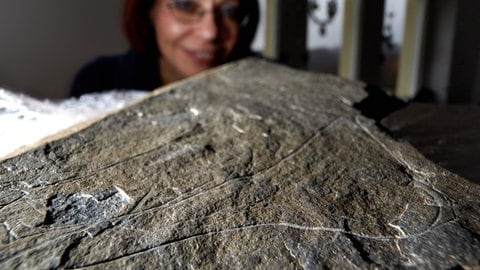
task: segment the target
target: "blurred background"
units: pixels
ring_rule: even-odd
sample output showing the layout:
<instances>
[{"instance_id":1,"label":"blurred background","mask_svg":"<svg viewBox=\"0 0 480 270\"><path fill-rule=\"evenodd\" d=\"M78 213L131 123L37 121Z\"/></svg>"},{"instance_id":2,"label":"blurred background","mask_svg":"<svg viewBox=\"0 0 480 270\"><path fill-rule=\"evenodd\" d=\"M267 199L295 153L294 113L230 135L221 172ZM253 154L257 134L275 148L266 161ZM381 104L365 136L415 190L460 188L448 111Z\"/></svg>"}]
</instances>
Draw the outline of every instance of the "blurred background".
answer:
<instances>
[{"instance_id":1,"label":"blurred background","mask_svg":"<svg viewBox=\"0 0 480 270\"><path fill-rule=\"evenodd\" d=\"M260 0L262 19L253 48L265 56L297 68L340 75L347 78L365 81L405 100L416 100L442 104L449 103L480 104L480 17L477 13L480 9L480 1L460 0ZM71 81L76 71L85 63L97 56L122 53L128 48L121 31L120 20L123 1L115 0L94 1L90 0L75 1L55 0L0 0L0 87L39 98L57 99L66 98Z\"/></svg>"}]
</instances>

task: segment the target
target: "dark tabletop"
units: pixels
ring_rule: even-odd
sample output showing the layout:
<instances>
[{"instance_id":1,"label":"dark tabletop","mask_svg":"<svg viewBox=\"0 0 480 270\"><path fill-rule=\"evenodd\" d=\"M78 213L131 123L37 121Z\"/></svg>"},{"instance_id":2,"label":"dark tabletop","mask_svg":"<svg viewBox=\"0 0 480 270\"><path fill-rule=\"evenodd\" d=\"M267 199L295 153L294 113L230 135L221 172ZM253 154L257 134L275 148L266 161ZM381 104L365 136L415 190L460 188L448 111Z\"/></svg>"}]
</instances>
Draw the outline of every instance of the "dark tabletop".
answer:
<instances>
[{"instance_id":1,"label":"dark tabletop","mask_svg":"<svg viewBox=\"0 0 480 270\"><path fill-rule=\"evenodd\" d=\"M406 141L414 146L426 157L441 166L480 185L480 107L473 105L439 105L419 103L414 103L389 115L381 121L381 124L389 130L395 138Z\"/></svg>"}]
</instances>

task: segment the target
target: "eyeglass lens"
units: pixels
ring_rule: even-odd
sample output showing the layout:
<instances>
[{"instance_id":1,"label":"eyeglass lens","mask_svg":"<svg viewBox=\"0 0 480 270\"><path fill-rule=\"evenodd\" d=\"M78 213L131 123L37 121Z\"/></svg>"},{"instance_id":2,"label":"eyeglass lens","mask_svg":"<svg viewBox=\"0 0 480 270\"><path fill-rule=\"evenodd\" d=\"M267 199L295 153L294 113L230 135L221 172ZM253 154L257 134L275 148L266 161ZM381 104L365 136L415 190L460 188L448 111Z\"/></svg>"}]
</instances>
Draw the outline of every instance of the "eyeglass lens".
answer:
<instances>
[{"instance_id":1,"label":"eyeglass lens","mask_svg":"<svg viewBox=\"0 0 480 270\"><path fill-rule=\"evenodd\" d=\"M173 12L178 19L189 23L197 21L207 12L203 7L199 0L172 0L168 6ZM213 11L215 15L220 17L226 22L241 23L245 17L245 13L241 11L238 5L233 3L226 2L216 6Z\"/></svg>"}]
</instances>

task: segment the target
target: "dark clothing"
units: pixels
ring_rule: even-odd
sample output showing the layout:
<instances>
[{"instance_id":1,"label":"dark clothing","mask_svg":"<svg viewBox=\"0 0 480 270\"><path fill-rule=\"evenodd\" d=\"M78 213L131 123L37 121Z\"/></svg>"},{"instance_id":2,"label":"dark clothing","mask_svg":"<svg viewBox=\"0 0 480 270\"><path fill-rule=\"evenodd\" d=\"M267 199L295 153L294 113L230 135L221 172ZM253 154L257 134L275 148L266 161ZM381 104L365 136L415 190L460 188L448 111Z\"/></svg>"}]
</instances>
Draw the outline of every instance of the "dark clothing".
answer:
<instances>
[{"instance_id":1,"label":"dark clothing","mask_svg":"<svg viewBox=\"0 0 480 270\"><path fill-rule=\"evenodd\" d=\"M77 97L85 93L100 92L114 89L145 90L152 90L162 85L159 74L157 57L149 57L145 55L141 55L129 49L125 54L105 57L100 57L85 65L76 75L70 90L70 96Z\"/></svg>"}]
</instances>

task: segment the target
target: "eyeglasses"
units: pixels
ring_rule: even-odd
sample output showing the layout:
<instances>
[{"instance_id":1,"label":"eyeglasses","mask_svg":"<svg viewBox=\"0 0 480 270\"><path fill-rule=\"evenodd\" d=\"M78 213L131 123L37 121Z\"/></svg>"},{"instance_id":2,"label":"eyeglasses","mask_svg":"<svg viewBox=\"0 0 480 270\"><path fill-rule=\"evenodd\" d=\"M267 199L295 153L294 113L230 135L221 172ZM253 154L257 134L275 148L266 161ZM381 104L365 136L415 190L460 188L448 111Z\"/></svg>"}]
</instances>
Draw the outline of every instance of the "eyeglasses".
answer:
<instances>
[{"instance_id":1,"label":"eyeglasses","mask_svg":"<svg viewBox=\"0 0 480 270\"><path fill-rule=\"evenodd\" d=\"M202 5L199 0L172 0L166 5L172 12L175 17L179 20L185 23L194 23L199 21L209 11L205 9ZM246 12L242 11L239 6L228 2L215 7L212 11L217 18L221 18L225 24L229 24L233 23L241 26L245 25L247 21L247 16Z\"/></svg>"}]
</instances>

